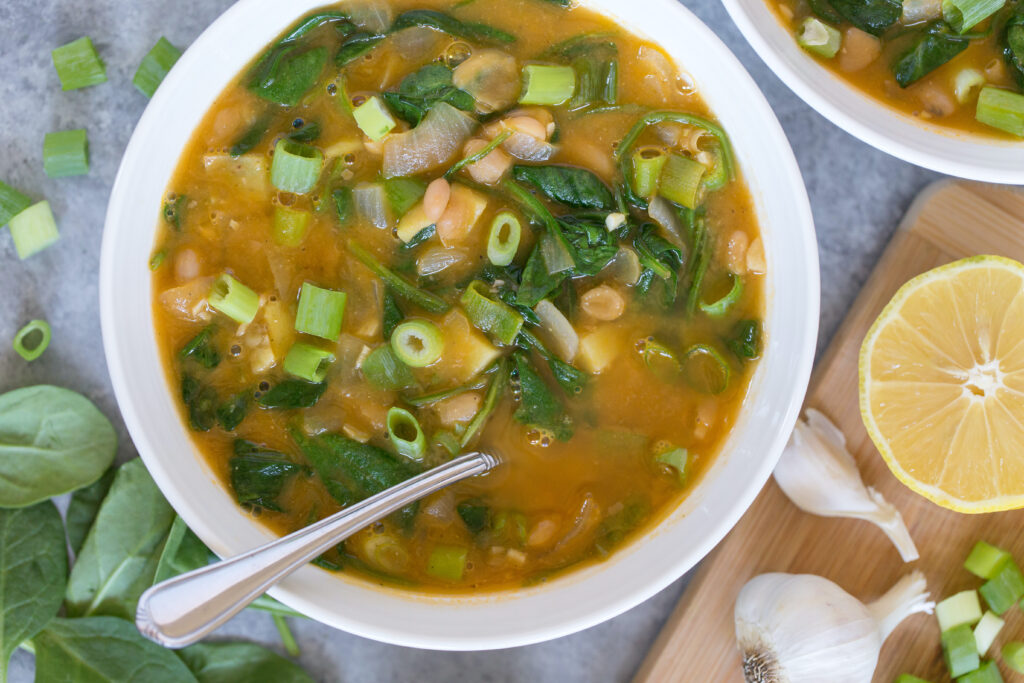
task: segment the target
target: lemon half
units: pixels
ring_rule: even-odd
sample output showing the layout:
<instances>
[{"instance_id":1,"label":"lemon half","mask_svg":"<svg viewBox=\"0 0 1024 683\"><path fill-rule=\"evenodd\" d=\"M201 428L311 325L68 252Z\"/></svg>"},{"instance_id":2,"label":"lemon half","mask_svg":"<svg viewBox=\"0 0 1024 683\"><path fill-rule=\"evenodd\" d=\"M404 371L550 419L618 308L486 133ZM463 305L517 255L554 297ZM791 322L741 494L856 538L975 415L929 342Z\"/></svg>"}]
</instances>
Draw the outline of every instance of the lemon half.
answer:
<instances>
[{"instance_id":1,"label":"lemon half","mask_svg":"<svg viewBox=\"0 0 1024 683\"><path fill-rule=\"evenodd\" d=\"M862 345L859 362L861 414L867 431L890 469L904 484L942 507L966 513L983 513L1024 507L1024 264L998 256L977 256L942 266L915 278L901 288L870 329Z\"/></svg>"}]
</instances>

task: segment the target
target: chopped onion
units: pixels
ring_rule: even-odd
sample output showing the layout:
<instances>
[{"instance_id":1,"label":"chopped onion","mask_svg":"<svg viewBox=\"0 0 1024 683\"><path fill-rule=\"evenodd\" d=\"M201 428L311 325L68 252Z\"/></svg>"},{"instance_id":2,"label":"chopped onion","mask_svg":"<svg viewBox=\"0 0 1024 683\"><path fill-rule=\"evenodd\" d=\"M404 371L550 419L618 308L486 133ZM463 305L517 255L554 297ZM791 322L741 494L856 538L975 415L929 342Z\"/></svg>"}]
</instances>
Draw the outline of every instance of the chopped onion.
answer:
<instances>
[{"instance_id":1,"label":"chopped onion","mask_svg":"<svg viewBox=\"0 0 1024 683\"><path fill-rule=\"evenodd\" d=\"M602 272L606 273L613 279L626 285L632 286L636 284L642 273L642 268L637 254L633 249L626 247L620 247L614 258L609 263Z\"/></svg>"},{"instance_id":2,"label":"chopped onion","mask_svg":"<svg viewBox=\"0 0 1024 683\"><path fill-rule=\"evenodd\" d=\"M467 255L463 250L450 248L438 247L434 247L424 251L417 260L417 271L420 276L428 276L441 272L466 259Z\"/></svg>"},{"instance_id":3,"label":"chopped onion","mask_svg":"<svg viewBox=\"0 0 1024 683\"><path fill-rule=\"evenodd\" d=\"M447 103L441 102L433 107L419 126L408 132L390 135L384 142L382 171L385 177L405 177L419 174L446 163L461 150L465 141L477 125L475 120Z\"/></svg>"},{"instance_id":4,"label":"chopped onion","mask_svg":"<svg viewBox=\"0 0 1024 683\"><path fill-rule=\"evenodd\" d=\"M436 52L438 44L442 40L441 35L433 29L421 27L413 27L400 31L392 36L392 43L396 52L406 60L416 60L422 55Z\"/></svg>"},{"instance_id":5,"label":"chopped onion","mask_svg":"<svg viewBox=\"0 0 1024 683\"><path fill-rule=\"evenodd\" d=\"M552 349L564 362L572 362L579 350L579 338L571 323L554 304L547 300L543 300L533 309L539 319L546 338Z\"/></svg>"},{"instance_id":6,"label":"chopped onion","mask_svg":"<svg viewBox=\"0 0 1024 683\"><path fill-rule=\"evenodd\" d=\"M488 49L477 52L455 69L453 75L453 82L455 86L467 92L474 97L479 112L486 114L505 109L515 103L519 96L521 87L521 74L519 65L515 57L501 50Z\"/></svg>"},{"instance_id":7,"label":"chopped onion","mask_svg":"<svg viewBox=\"0 0 1024 683\"><path fill-rule=\"evenodd\" d=\"M388 228L392 221L388 207L385 189L382 183L360 183L353 188L353 199L359 216L376 227L381 229Z\"/></svg>"},{"instance_id":8,"label":"chopped onion","mask_svg":"<svg viewBox=\"0 0 1024 683\"><path fill-rule=\"evenodd\" d=\"M393 23L393 11L388 3L370 0L362 2L350 2L346 4L346 8L353 23L363 29L375 34L385 34Z\"/></svg>"},{"instance_id":9,"label":"chopped onion","mask_svg":"<svg viewBox=\"0 0 1024 683\"><path fill-rule=\"evenodd\" d=\"M677 214L671 204L663 198L659 196L650 201L648 211L650 218L656 222L664 231L668 240L672 242L675 246L683 246L683 241L682 236L683 228L682 224Z\"/></svg>"},{"instance_id":10,"label":"chopped onion","mask_svg":"<svg viewBox=\"0 0 1024 683\"><path fill-rule=\"evenodd\" d=\"M503 144L503 148L511 155L521 160L536 162L549 160L558 151L558 147L546 141L536 139L530 135L519 132L514 132Z\"/></svg>"}]
</instances>

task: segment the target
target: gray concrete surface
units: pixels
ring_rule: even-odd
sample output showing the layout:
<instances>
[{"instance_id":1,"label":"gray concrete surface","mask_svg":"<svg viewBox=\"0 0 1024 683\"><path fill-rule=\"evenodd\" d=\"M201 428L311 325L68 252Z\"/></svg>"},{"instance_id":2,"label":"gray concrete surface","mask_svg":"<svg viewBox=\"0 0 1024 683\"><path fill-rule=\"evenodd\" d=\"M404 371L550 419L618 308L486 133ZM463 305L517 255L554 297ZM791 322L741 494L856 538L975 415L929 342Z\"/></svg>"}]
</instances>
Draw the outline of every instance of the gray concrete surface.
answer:
<instances>
[{"instance_id":1,"label":"gray concrete surface","mask_svg":"<svg viewBox=\"0 0 1024 683\"><path fill-rule=\"evenodd\" d=\"M24 263L17 261L10 238L3 230L0 240L0 392L35 383L54 383L78 390L94 400L121 430L121 459L135 454L117 412L102 353L97 298L97 273L102 226L108 195L123 149L147 101L129 83L137 63L161 34L184 48L233 0L2 0L0 8L0 179L50 201L61 227L61 244ZM846 134L800 101L764 66L737 31L718 0L684 0L740 58L767 95L796 152L814 208L822 269L822 323L818 348L825 346L914 195L937 175L888 157ZM652 599L616 619L582 633L540 645L495 652L463 653L428 652L382 645L308 622L293 625L302 650L301 662L318 681L373 682L485 682L527 681L560 683L629 680L685 586L685 577ZM104 85L63 94L50 60L51 48L90 34L107 63L110 82ZM86 177L50 181L42 172L41 151L45 132L85 126L92 146L92 172ZM54 327L54 342L42 359L28 366L6 345L17 329L33 317L46 317ZM222 633L279 646L270 618L256 613L235 618ZM20 651L13 657L10 681L32 680L32 657Z\"/></svg>"}]
</instances>

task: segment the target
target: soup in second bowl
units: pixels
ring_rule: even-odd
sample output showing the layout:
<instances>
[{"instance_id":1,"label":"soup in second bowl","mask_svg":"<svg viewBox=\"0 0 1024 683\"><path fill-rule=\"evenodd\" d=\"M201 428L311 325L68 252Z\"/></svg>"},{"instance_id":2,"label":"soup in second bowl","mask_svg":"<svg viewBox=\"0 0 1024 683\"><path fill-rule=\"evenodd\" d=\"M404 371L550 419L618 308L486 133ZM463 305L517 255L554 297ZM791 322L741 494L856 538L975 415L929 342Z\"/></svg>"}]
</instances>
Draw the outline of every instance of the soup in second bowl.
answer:
<instances>
[{"instance_id":1,"label":"soup in second bowl","mask_svg":"<svg viewBox=\"0 0 1024 683\"><path fill-rule=\"evenodd\" d=\"M199 450L242 507L281 534L293 531L470 449L487 449L505 461L494 473L458 484L357 534L318 560L319 565L385 582L445 591L519 586L607 554L669 511L690 491L716 456L740 410L761 345L765 257L752 206L727 140L686 78L660 50L589 10L538 0L480 0L459 4L400 0L386 4L340 4L310 15L293 26L219 97L185 151L169 188L152 264L156 325L166 367Z\"/></svg>"}]
</instances>

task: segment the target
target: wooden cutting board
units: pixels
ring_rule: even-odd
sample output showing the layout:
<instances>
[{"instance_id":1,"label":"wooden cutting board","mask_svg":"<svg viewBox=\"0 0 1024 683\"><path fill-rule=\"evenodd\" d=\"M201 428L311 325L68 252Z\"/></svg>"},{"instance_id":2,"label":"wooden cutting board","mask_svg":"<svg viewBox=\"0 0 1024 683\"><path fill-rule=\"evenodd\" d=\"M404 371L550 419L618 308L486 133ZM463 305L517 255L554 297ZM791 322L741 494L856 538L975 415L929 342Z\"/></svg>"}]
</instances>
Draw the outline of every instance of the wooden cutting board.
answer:
<instances>
[{"instance_id":1,"label":"wooden cutting board","mask_svg":"<svg viewBox=\"0 0 1024 683\"><path fill-rule=\"evenodd\" d=\"M922 557L917 562L905 565L885 535L868 522L818 517L802 512L788 500L772 479L740 522L699 569L635 677L634 683L705 682L723 683L744 682L732 624L735 598L747 580L763 572L813 573L829 578L858 598L869 602L882 594L904 574L916 568L924 572L934 600L981 583L961 567L975 541L982 538L1012 551L1020 562L1024 559L1024 510L982 515L963 515L944 510L907 489L890 473L862 426L858 401L858 353L867 329L900 286L922 272L960 258L980 254L997 254L1024 261L1024 192L1010 188L957 181L941 181L929 187L917 198L813 374L806 405L818 409L835 421L846 436L866 484L873 486L901 511ZM941 657L938 628L934 617L921 614L907 619L884 644L874 681L890 683L901 673L910 673L935 682L950 680ZM1024 640L1024 612L1013 608L995 648L1005 640ZM1024 679L1001 666L1006 681Z\"/></svg>"}]
</instances>

